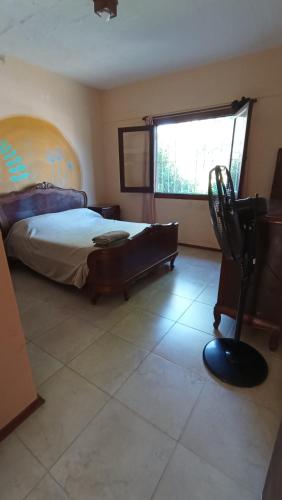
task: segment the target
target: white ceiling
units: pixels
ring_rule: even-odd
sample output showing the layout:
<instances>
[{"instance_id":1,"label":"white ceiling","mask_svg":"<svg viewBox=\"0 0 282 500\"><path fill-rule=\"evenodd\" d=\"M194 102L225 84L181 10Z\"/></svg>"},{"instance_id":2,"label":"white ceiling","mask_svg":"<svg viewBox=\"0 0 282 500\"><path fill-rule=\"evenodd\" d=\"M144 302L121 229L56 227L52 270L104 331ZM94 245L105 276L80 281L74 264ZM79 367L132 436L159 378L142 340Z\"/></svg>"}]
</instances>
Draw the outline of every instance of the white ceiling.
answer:
<instances>
[{"instance_id":1,"label":"white ceiling","mask_svg":"<svg viewBox=\"0 0 282 500\"><path fill-rule=\"evenodd\" d=\"M93 14L93 0L0 0L0 54L16 56L29 62L99 88L108 88L151 76L234 56L282 45L282 0L119 0L118 17L107 23Z\"/></svg>"}]
</instances>

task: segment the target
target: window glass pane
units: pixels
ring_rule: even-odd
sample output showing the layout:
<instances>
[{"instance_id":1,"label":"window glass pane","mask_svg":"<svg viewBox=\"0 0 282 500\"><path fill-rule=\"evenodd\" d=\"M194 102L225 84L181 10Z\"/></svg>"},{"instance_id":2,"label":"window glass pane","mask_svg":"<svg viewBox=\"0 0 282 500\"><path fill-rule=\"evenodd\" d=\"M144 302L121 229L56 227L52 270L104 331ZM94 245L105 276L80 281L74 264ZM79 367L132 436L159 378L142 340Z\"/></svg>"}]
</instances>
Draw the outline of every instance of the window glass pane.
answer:
<instances>
[{"instance_id":1,"label":"window glass pane","mask_svg":"<svg viewBox=\"0 0 282 500\"><path fill-rule=\"evenodd\" d=\"M150 143L150 136L149 131L140 131L136 132L128 132L123 134L124 152L124 165L125 187L146 187L150 185L150 157L149 153Z\"/></svg>"},{"instance_id":2,"label":"window glass pane","mask_svg":"<svg viewBox=\"0 0 282 500\"><path fill-rule=\"evenodd\" d=\"M179 123L159 125L157 128L156 141L156 170L155 191L160 193L183 194L207 194L208 190L208 179L209 171L217 165L223 165L229 167L234 120L233 116L191 121Z\"/></svg>"},{"instance_id":3,"label":"window glass pane","mask_svg":"<svg viewBox=\"0 0 282 500\"><path fill-rule=\"evenodd\" d=\"M236 195L238 194L240 179L244 148L246 135L246 131L248 119L248 114L249 110L247 104L237 116L235 120L234 136L232 154L230 165L230 170L234 186L234 190Z\"/></svg>"}]
</instances>

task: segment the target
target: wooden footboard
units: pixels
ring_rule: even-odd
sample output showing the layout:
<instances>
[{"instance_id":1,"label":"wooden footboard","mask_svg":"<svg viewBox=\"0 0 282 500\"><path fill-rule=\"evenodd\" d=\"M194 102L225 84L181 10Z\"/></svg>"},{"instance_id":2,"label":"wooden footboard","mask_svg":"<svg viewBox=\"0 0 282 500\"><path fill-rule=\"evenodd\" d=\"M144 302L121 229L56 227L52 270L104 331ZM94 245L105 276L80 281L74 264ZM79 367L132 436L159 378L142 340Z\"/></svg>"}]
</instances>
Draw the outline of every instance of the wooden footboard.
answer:
<instances>
[{"instance_id":1,"label":"wooden footboard","mask_svg":"<svg viewBox=\"0 0 282 500\"><path fill-rule=\"evenodd\" d=\"M89 255L88 260L89 273L86 285L90 290L94 303L101 294L109 294L115 292L123 292L126 300L128 297L128 287L139 278L146 273L163 263L170 261L171 269L173 269L175 259L177 255L178 231L178 223L171 223L169 224L155 224L150 226L134 237L127 240L120 245L104 249L96 249Z\"/></svg>"}]
</instances>

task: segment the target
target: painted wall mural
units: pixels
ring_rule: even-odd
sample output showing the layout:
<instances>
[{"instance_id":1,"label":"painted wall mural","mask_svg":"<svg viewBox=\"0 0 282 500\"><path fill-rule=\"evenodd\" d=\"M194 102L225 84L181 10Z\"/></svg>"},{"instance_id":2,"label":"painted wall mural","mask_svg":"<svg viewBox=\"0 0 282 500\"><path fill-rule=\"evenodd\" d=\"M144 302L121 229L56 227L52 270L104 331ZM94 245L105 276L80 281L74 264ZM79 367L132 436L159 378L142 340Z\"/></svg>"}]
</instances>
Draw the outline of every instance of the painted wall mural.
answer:
<instances>
[{"instance_id":1,"label":"painted wall mural","mask_svg":"<svg viewBox=\"0 0 282 500\"><path fill-rule=\"evenodd\" d=\"M10 191L25 188L23 187L44 181L51 182L56 185L62 187L72 187L77 189L81 189L81 173L79 161L72 147L57 128L47 121L27 116L14 116L0 120L0 192L5 193Z\"/></svg>"}]
</instances>

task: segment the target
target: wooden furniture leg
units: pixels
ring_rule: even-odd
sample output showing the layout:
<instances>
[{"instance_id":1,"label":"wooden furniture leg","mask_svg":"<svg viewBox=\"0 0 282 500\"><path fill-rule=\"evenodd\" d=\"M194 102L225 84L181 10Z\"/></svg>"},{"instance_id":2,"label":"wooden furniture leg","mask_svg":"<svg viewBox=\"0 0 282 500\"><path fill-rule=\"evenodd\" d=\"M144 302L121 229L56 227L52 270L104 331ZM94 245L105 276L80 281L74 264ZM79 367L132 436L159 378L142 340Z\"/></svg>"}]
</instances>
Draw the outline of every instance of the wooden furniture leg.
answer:
<instances>
[{"instance_id":1,"label":"wooden furniture leg","mask_svg":"<svg viewBox=\"0 0 282 500\"><path fill-rule=\"evenodd\" d=\"M217 309L217 306L215 306L214 309L214 320L213 327L217 330L220 324L221 320L221 315Z\"/></svg>"},{"instance_id":2,"label":"wooden furniture leg","mask_svg":"<svg viewBox=\"0 0 282 500\"><path fill-rule=\"evenodd\" d=\"M271 335L268 345L269 345L269 349L272 351L276 351L277 350L279 346L280 334L280 330L275 330Z\"/></svg>"},{"instance_id":3,"label":"wooden furniture leg","mask_svg":"<svg viewBox=\"0 0 282 500\"><path fill-rule=\"evenodd\" d=\"M175 265L174 263L175 263L176 256L174 256L170 261L170 270L172 271L174 269Z\"/></svg>"},{"instance_id":4,"label":"wooden furniture leg","mask_svg":"<svg viewBox=\"0 0 282 500\"><path fill-rule=\"evenodd\" d=\"M95 305L98 301L100 297L100 294L98 293L94 293L94 295L92 297L91 302Z\"/></svg>"}]
</instances>

